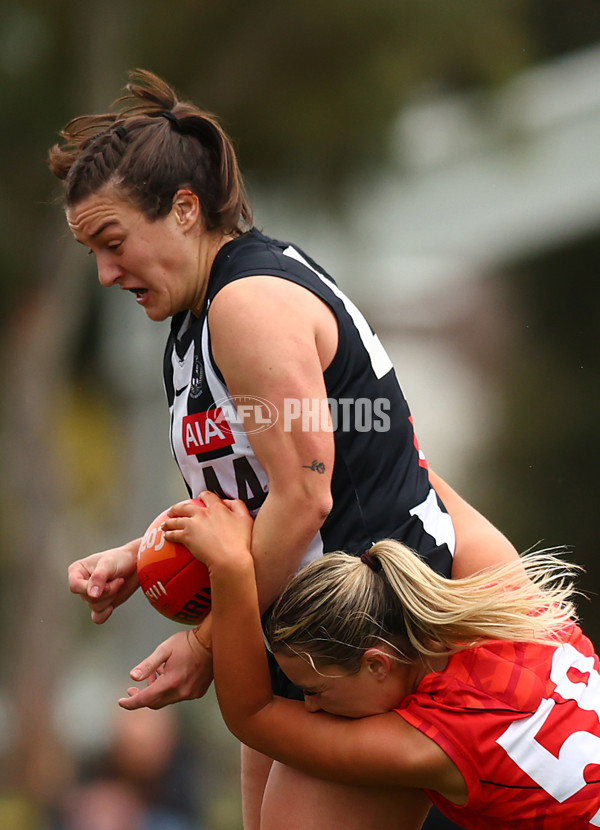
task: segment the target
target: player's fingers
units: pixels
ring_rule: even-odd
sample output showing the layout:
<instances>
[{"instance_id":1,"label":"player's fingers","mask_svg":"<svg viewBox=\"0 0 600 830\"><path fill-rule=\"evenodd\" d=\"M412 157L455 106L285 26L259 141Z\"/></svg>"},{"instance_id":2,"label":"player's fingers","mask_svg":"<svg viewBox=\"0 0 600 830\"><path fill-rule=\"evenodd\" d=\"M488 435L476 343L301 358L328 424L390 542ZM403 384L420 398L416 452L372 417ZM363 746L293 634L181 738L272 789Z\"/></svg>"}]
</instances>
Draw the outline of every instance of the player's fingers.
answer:
<instances>
[{"instance_id":1,"label":"player's fingers","mask_svg":"<svg viewBox=\"0 0 600 830\"><path fill-rule=\"evenodd\" d=\"M136 687L131 687L127 689L127 697L120 698L118 701L118 705L123 708L132 711L140 708L144 708L143 700L138 699L141 690Z\"/></svg>"},{"instance_id":2,"label":"player's fingers","mask_svg":"<svg viewBox=\"0 0 600 830\"><path fill-rule=\"evenodd\" d=\"M186 525L184 519L169 519L162 525L165 541L176 544L185 544Z\"/></svg>"},{"instance_id":3,"label":"player's fingers","mask_svg":"<svg viewBox=\"0 0 600 830\"><path fill-rule=\"evenodd\" d=\"M188 499L171 506L167 512L168 516L172 518L177 516L186 517L194 516L199 507L203 507L204 506L197 503L199 500Z\"/></svg>"},{"instance_id":4,"label":"player's fingers","mask_svg":"<svg viewBox=\"0 0 600 830\"><path fill-rule=\"evenodd\" d=\"M125 582L125 578L119 577L108 582L103 581L102 578L96 578L93 583L94 576L92 576L88 583L86 594L81 596L93 610L101 612L107 607L114 605L113 600L114 596L120 591Z\"/></svg>"},{"instance_id":5,"label":"player's fingers","mask_svg":"<svg viewBox=\"0 0 600 830\"><path fill-rule=\"evenodd\" d=\"M119 699L118 703L121 707L129 710L133 710L142 708L159 709L167 705L180 699L171 689L163 689L159 677L155 683L143 689L135 687L131 687L127 689L127 697Z\"/></svg>"},{"instance_id":6,"label":"player's fingers","mask_svg":"<svg viewBox=\"0 0 600 830\"><path fill-rule=\"evenodd\" d=\"M174 518L192 515L193 510L193 506L190 501L185 501L173 505L168 509L167 514L168 518L164 521L172 521Z\"/></svg>"},{"instance_id":7,"label":"player's fingers","mask_svg":"<svg viewBox=\"0 0 600 830\"><path fill-rule=\"evenodd\" d=\"M114 595L118 593L125 583L125 579L122 577L118 577L106 583L104 589L102 596L102 600L107 600L111 599Z\"/></svg>"},{"instance_id":8,"label":"player's fingers","mask_svg":"<svg viewBox=\"0 0 600 830\"><path fill-rule=\"evenodd\" d=\"M80 561L70 564L67 571L69 588L72 593L79 594L86 594L87 591L90 574L89 570L83 566Z\"/></svg>"},{"instance_id":9,"label":"player's fingers","mask_svg":"<svg viewBox=\"0 0 600 830\"><path fill-rule=\"evenodd\" d=\"M93 623L97 624L101 624L107 621L112 614L115 606L109 605L101 611L99 611L95 608L91 610L91 618Z\"/></svg>"},{"instance_id":10,"label":"player's fingers","mask_svg":"<svg viewBox=\"0 0 600 830\"><path fill-rule=\"evenodd\" d=\"M208 507L221 503L222 501L220 497L210 491L202 491L199 496L199 499Z\"/></svg>"},{"instance_id":11,"label":"player's fingers","mask_svg":"<svg viewBox=\"0 0 600 830\"><path fill-rule=\"evenodd\" d=\"M187 517L178 515L176 516L170 517L164 520L161 525L161 529L166 533L182 529L187 525L185 521Z\"/></svg>"},{"instance_id":12,"label":"player's fingers","mask_svg":"<svg viewBox=\"0 0 600 830\"><path fill-rule=\"evenodd\" d=\"M94 599L98 598L104 595L111 595L106 592L111 590L110 583L119 579L117 590L122 586L124 579L118 575L118 563L114 557L110 556L99 561L96 567L89 577L87 591L88 596Z\"/></svg>"},{"instance_id":13,"label":"player's fingers","mask_svg":"<svg viewBox=\"0 0 600 830\"><path fill-rule=\"evenodd\" d=\"M130 677L136 681L148 680L151 676L155 676L160 667L165 663L168 658L170 651L164 648L164 644L160 644L154 652L130 671Z\"/></svg>"},{"instance_id":14,"label":"player's fingers","mask_svg":"<svg viewBox=\"0 0 600 830\"><path fill-rule=\"evenodd\" d=\"M246 505L242 500L236 499L231 499L224 502L231 512L241 517L249 517L250 515L248 509Z\"/></svg>"},{"instance_id":15,"label":"player's fingers","mask_svg":"<svg viewBox=\"0 0 600 830\"><path fill-rule=\"evenodd\" d=\"M110 616L116 607L124 602L134 591L138 585L137 581L129 580L119 577L106 585L104 592L99 599L90 598L87 594L81 597L84 602L88 605L92 613L92 621L98 624L105 622Z\"/></svg>"}]
</instances>

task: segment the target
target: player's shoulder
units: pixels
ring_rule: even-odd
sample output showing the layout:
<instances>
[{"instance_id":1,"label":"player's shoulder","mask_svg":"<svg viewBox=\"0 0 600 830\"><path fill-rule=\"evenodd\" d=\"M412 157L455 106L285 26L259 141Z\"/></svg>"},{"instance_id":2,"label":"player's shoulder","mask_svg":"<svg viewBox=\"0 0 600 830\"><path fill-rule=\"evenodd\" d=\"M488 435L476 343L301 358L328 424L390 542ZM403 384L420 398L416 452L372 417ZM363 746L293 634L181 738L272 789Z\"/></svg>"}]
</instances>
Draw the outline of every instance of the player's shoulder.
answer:
<instances>
[{"instance_id":1,"label":"player's shoulder","mask_svg":"<svg viewBox=\"0 0 600 830\"><path fill-rule=\"evenodd\" d=\"M208 290L209 300L227 284L247 276L265 275L281 277L300 284L319 293L327 284L330 288L336 284L333 278L300 247L293 243L276 239L268 236L256 228L252 229L226 244L217 254L211 272Z\"/></svg>"},{"instance_id":2,"label":"player's shoulder","mask_svg":"<svg viewBox=\"0 0 600 830\"><path fill-rule=\"evenodd\" d=\"M472 712L489 710L497 707L522 710L536 707L546 690L546 680L551 660L552 648L544 645L506 641L488 641L476 646L460 651L451 657L445 670L427 676L419 687L419 692L456 709L467 709Z\"/></svg>"},{"instance_id":3,"label":"player's shoulder","mask_svg":"<svg viewBox=\"0 0 600 830\"><path fill-rule=\"evenodd\" d=\"M297 283L273 276L274 275L254 275L251 279L239 280L228 283L211 301L208 313L208 321L212 337L219 331L226 332L229 339L231 332L252 331L262 336L279 331L289 337L290 331L312 330L322 311L322 304L318 297Z\"/></svg>"},{"instance_id":4,"label":"player's shoulder","mask_svg":"<svg viewBox=\"0 0 600 830\"><path fill-rule=\"evenodd\" d=\"M217 256L211 274L208 293L209 315L211 326L220 315L246 313L256 318L279 309L283 312L287 305L294 307L298 316L309 311L315 300L314 295L321 296L322 288L319 273L312 262L296 247L287 242L274 239L255 228L224 246Z\"/></svg>"},{"instance_id":5,"label":"player's shoulder","mask_svg":"<svg viewBox=\"0 0 600 830\"><path fill-rule=\"evenodd\" d=\"M245 233L227 243L216 256L211 273L210 287L213 291L218 290L231 279L238 279L246 275L259 273L263 270L281 269L286 267L286 260L282 260L283 253L289 245L267 236L256 228L252 228Z\"/></svg>"}]
</instances>

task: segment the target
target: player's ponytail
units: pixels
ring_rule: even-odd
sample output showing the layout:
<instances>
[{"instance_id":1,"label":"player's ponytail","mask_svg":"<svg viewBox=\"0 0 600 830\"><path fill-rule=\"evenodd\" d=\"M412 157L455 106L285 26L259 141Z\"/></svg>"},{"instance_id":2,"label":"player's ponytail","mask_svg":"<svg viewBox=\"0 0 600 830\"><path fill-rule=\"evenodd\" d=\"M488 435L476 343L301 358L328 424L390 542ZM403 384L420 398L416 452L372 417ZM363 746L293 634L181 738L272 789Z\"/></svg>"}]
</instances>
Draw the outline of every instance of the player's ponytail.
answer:
<instances>
[{"instance_id":1,"label":"player's ponytail","mask_svg":"<svg viewBox=\"0 0 600 830\"><path fill-rule=\"evenodd\" d=\"M485 639L505 639L514 641L551 640L576 617L576 610L572 600L574 593L572 577L578 567L561 559L555 551L538 551L529 553L512 563L488 569L469 577L449 580L436 573L411 551L393 540L384 540L373 546L369 554L380 562L383 576L388 581L403 609L404 620L409 641L421 654L439 654L441 649L447 654Z\"/></svg>"},{"instance_id":2,"label":"player's ponytail","mask_svg":"<svg viewBox=\"0 0 600 830\"><path fill-rule=\"evenodd\" d=\"M108 113L79 116L68 123L61 132L64 143L55 145L49 152L49 169L64 182L65 205L73 206L108 184L114 186L123 197L127 198L151 220L163 217L171 210L173 196L179 188L189 188L198 196L207 229L230 233L239 233L252 224L252 214L233 145L215 117L190 103L179 100L171 87L152 73L142 70L131 72L125 95L117 99Z\"/></svg>"},{"instance_id":3,"label":"player's ponytail","mask_svg":"<svg viewBox=\"0 0 600 830\"><path fill-rule=\"evenodd\" d=\"M341 665L349 672L358 671L364 650L384 643L393 648L399 660L452 653L486 639L551 642L575 617L572 576L577 567L562 560L552 551L533 552L510 564L490 569L465 579L449 580L437 574L412 551L392 539L376 543L361 559L341 553L329 554L309 564L292 579L276 603L266 626L267 637L273 650L287 650L322 664L333 663Z\"/></svg>"}]
</instances>

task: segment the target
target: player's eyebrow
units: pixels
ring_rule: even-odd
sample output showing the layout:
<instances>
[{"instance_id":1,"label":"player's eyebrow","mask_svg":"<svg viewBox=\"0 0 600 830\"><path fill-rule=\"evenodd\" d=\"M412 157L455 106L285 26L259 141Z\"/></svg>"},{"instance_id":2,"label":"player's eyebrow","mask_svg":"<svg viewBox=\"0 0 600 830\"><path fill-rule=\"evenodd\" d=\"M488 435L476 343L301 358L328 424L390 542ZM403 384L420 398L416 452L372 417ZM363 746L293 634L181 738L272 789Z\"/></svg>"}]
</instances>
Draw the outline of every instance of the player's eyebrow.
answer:
<instances>
[{"instance_id":1,"label":"player's eyebrow","mask_svg":"<svg viewBox=\"0 0 600 830\"><path fill-rule=\"evenodd\" d=\"M102 234L106 230L111 226L119 224L117 220L112 219L104 222L95 230L89 234L89 240L96 238ZM86 242L84 242L75 235L76 241L86 246ZM71 226L74 233L75 234L75 226Z\"/></svg>"},{"instance_id":2,"label":"player's eyebrow","mask_svg":"<svg viewBox=\"0 0 600 830\"><path fill-rule=\"evenodd\" d=\"M97 229L90 234L90 239L96 238L110 226L118 224L117 220L108 220L101 225Z\"/></svg>"}]
</instances>

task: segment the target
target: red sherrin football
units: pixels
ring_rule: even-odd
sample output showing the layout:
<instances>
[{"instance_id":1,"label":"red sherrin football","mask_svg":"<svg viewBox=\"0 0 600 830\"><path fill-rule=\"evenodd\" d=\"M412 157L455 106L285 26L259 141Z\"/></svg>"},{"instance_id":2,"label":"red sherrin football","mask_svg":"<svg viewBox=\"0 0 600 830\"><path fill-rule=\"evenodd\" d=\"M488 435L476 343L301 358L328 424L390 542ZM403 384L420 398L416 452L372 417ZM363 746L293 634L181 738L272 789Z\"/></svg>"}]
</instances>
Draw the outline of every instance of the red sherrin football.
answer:
<instances>
[{"instance_id":1,"label":"red sherrin football","mask_svg":"<svg viewBox=\"0 0 600 830\"><path fill-rule=\"evenodd\" d=\"M167 517L166 509L150 524L141 541L138 552L137 565L139 579L143 592L155 609L168 618L184 624L197 624L206 616L211 606L210 583L208 570L206 566L195 558L185 546L166 541L161 525ZM205 506L201 500L194 500L198 505Z\"/></svg>"}]
</instances>

